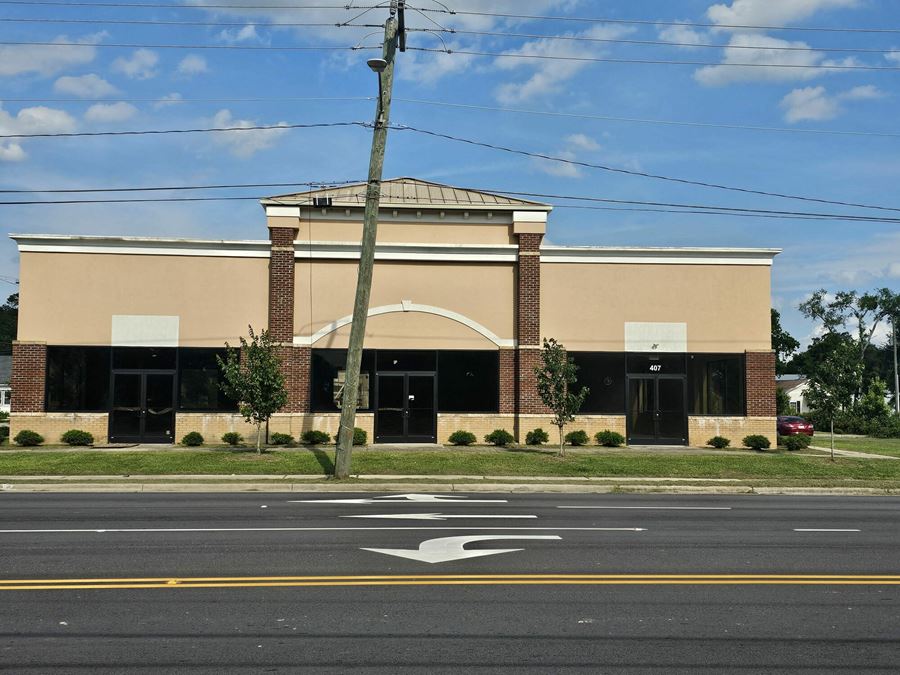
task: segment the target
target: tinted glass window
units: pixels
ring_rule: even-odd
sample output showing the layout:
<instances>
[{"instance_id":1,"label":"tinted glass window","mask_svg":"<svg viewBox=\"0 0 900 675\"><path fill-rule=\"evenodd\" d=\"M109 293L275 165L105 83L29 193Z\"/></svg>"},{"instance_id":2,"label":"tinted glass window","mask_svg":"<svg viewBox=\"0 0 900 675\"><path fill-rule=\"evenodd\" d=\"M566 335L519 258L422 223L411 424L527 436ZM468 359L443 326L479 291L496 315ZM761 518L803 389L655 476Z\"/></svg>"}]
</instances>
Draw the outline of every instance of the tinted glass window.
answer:
<instances>
[{"instance_id":1,"label":"tinted glass window","mask_svg":"<svg viewBox=\"0 0 900 675\"><path fill-rule=\"evenodd\" d=\"M497 412L499 408L499 352L495 350L491 351L452 351L438 351L438 411L443 412Z\"/></svg>"},{"instance_id":2,"label":"tinted glass window","mask_svg":"<svg viewBox=\"0 0 900 675\"><path fill-rule=\"evenodd\" d=\"M179 410L214 411L233 411L237 409L236 403L224 394L220 385L223 380L222 372L216 360L216 356L226 359L227 349L182 348L179 355Z\"/></svg>"},{"instance_id":3,"label":"tinted glass window","mask_svg":"<svg viewBox=\"0 0 900 675\"><path fill-rule=\"evenodd\" d=\"M712 354L693 354L688 356L689 372L690 410L691 414L710 415L744 415L744 355Z\"/></svg>"},{"instance_id":4,"label":"tinted glass window","mask_svg":"<svg viewBox=\"0 0 900 675\"><path fill-rule=\"evenodd\" d=\"M106 411L109 407L110 361L110 349L106 347L62 347L50 346L47 351L47 411Z\"/></svg>"},{"instance_id":5,"label":"tinted glass window","mask_svg":"<svg viewBox=\"0 0 900 675\"><path fill-rule=\"evenodd\" d=\"M311 410L320 412L340 410L340 401L341 389L345 378L346 350L332 349L317 349L312 351L311 368ZM371 410L374 355L373 350L364 350L361 367L358 410Z\"/></svg>"},{"instance_id":6,"label":"tinted glass window","mask_svg":"<svg viewBox=\"0 0 900 675\"><path fill-rule=\"evenodd\" d=\"M436 371L436 352L432 350L377 350L377 371Z\"/></svg>"},{"instance_id":7,"label":"tinted glass window","mask_svg":"<svg viewBox=\"0 0 900 675\"><path fill-rule=\"evenodd\" d=\"M625 353L581 352L569 352L570 356L579 369L576 374L577 380L576 386L577 390L585 386L589 388L589 393L582 406L581 413L616 413L621 414L625 412Z\"/></svg>"},{"instance_id":8,"label":"tinted glass window","mask_svg":"<svg viewBox=\"0 0 900 675\"><path fill-rule=\"evenodd\" d=\"M633 353L627 355L627 368L629 374L685 374L685 355L681 353L677 354Z\"/></svg>"},{"instance_id":9,"label":"tinted glass window","mask_svg":"<svg viewBox=\"0 0 900 675\"><path fill-rule=\"evenodd\" d=\"M114 347L113 352L113 369L159 369L174 370L176 366L176 348L135 347Z\"/></svg>"}]
</instances>

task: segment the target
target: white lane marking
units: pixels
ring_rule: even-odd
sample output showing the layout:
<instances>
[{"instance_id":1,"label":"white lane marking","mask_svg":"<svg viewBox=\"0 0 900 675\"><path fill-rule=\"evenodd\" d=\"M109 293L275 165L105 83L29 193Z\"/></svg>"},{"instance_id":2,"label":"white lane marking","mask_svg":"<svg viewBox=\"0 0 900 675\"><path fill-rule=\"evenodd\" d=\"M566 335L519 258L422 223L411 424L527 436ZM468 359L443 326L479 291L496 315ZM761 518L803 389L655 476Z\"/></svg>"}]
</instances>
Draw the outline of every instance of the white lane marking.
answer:
<instances>
[{"instance_id":1,"label":"white lane marking","mask_svg":"<svg viewBox=\"0 0 900 675\"><path fill-rule=\"evenodd\" d=\"M173 533L184 532L188 533L207 532L306 532L357 531L460 530L489 531L581 531L592 532L605 531L644 532L647 528L614 527L470 527L462 526L397 526L365 527L272 527L250 528L127 528L105 529L12 529L0 530L0 534L45 534L68 533Z\"/></svg>"},{"instance_id":2,"label":"white lane marking","mask_svg":"<svg viewBox=\"0 0 900 675\"><path fill-rule=\"evenodd\" d=\"M398 495L386 495L370 498L346 499L289 500L288 503L312 503L335 504L364 504L387 503L442 503L451 502L456 504L507 503L506 499L492 500L473 500L464 495L439 495L411 493Z\"/></svg>"},{"instance_id":3,"label":"white lane marking","mask_svg":"<svg viewBox=\"0 0 900 675\"><path fill-rule=\"evenodd\" d=\"M732 510L732 507L710 507L674 506L557 506L558 509L633 509L656 510Z\"/></svg>"},{"instance_id":4,"label":"white lane marking","mask_svg":"<svg viewBox=\"0 0 900 675\"><path fill-rule=\"evenodd\" d=\"M424 541L415 550L399 549L363 548L362 550L410 559L431 564L519 551L524 549L492 549L470 550L464 549L465 544L474 542L494 540L561 540L560 536L553 535L479 535L477 536L462 536L438 538Z\"/></svg>"},{"instance_id":5,"label":"white lane marking","mask_svg":"<svg viewBox=\"0 0 900 675\"><path fill-rule=\"evenodd\" d=\"M349 515L341 516L341 518L387 519L439 520L456 519L536 519L537 515L479 515L457 514L427 513L410 513L408 514L383 514Z\"/></svg>"},{"instance_id":6,"label":"white lane marking","mask_svg":"<svg viewBox=\"0 0 900 675\"><path fill-rule=\"evenodd\" d=\"M823 528L795 528L794 531L797 532L861 532L861 529L845 529Z\"/></svg>"}]
</instances>

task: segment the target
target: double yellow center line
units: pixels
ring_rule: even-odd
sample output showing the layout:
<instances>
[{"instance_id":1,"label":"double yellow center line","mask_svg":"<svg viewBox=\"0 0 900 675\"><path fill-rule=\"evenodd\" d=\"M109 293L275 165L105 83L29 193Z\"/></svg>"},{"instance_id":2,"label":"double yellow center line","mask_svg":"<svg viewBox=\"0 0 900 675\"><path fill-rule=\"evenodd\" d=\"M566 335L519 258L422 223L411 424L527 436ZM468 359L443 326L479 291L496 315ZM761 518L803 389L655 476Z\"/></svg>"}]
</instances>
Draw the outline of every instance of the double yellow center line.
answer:
<instances>
[{"instance_id":1,"label":"double yellow center line","mask_svg":"<svg viewBox=\"0 0 900 675\"><path fill-rule=\"evenodd\" d=\"M590 585L605 586L644 585L827 585L869 585L873 586L900 585L900 575L853 575L715 574L545 574L499 575L433 575L271 576L249 577L185 577L62 579L34 579L0 580L0 591L114 589L252 588L260 587L410 586L475 585Z\"/></svg>"}]
</instances>

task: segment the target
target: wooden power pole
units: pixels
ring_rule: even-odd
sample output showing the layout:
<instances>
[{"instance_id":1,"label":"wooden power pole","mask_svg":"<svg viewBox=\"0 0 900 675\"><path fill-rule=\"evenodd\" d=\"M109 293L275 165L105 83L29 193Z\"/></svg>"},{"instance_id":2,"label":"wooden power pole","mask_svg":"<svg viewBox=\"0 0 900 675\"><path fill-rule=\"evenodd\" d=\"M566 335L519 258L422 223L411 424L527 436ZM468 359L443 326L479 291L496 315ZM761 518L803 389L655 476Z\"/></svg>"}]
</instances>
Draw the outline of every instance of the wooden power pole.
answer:
<instances>
[{"instance_id":1,"label":"wooden power pole","mask_svg":"<svg viewBox=\"0 0 900 675\"><path fill-rule=\"evenodd\" d=\"M383 167L389 121L394 69L394 59L399 40L402 51L405 47L404 32L404 0L392 0L389 17L385 23L383 59L371 59L368 64L379 76L379 91L370 157L358 277L345 372L340 423L334 470L334 478L348 478L350 471L363 346L371 289Z\"/></svg>"}]
</instances>

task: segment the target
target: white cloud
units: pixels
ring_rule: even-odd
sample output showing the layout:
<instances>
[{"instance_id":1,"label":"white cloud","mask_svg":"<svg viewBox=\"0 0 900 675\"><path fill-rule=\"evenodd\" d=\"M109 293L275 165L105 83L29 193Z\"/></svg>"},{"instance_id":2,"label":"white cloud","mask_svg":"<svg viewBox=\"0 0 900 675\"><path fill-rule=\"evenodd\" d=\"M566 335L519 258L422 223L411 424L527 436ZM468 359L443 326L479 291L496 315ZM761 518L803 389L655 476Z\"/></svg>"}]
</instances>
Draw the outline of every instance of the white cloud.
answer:
<instances>
[{"instance_id":1,"label":"white cloud","mask_svg":"<svg viewBox=\"0 0 900 675\"><path fill-rule=\"evenodd\" d=\"M826 120L833 119L843 112L840 102L845 101L876 100L882 98L886 95L872 85L854 87L849 90L832 95L828 94L825 87L821 86L796 89L785 96L779 106L785 110L785 120L792 123L807 120Z\"/></svg>"},{"instance_id":2,"label":"white cloud","mask_svg":"<svg viewBox=\"0 0 900 675\"><path fill-rule=\"evenodd\" d=\"M236 43L252 41L262 41L256 30L255 24L249 24L236 31L225 29L219 33L218 38L222 41L232 43Z\"/></svg>"},{"instance_id":3,"label":"white cloud","mask_svg":"<svg viewBox=\"0 0 900 675\"><path fill-rule=\"evenodd\" d=\"M132 79L144 80L154 78L157 74L155 67L159 60L158 54L150 50L141 48L135 51L130 58L122 57L117 58L112 64L112 71L119 72Z\"/></svg>"},{"instance_id":4,"label":"white cloud","mask_svg":"<svg viewBox=\"0 0 900 675\"><path fill-rule=\"evenodd\" d=\"M582 150L593 151L599 150L602 147L596 141L596 140L582 133L568 135L565 140L568 145Z\"/></svg>"},{"instance_id":5,"label":"white cloud","mask_svg":"<svg viewBox=\"0 0 900 675\"><path fill-rule=\"evenodd\" d=\"M892 51L885 55L885 57L887 60L896 64L900 65L900 51Z\"/></svg>"},{"instance_id":6,"label":"white cloud","mask_svg":"<svg viewBox=\"0 0 900 675\"><path fill-rule=\"evenodd\" d=\"M217 144L226 147L235 157L247 158L262 150L272 147L280 136L286 133L287 129L266 129L260 130L221 132L212 134ZM235 119L229 110L224 109L217 112L212 121L213 126L221 128L230 127L239 127L244 128L256 126L256 121ZM286 122L279 122L278 125L286 125Z\"/></svg>"},{"instance_id":7,"label":"white cloud","mask_svg":"<svg viewBox=\"0 0 900 675\"><path fill-rule=\"evenodd\" d=\"M182 94L175 92L163 96L153 104L154 109L159 109L178 104L183 100Z\"/></svg>"},{"instance_id":8,"label":"white cloud","mask_svg":"<svg viewBox=\"0 0 900 675\"><path fill-rule=\"evenodd\" d=\"M111 104L96 104L89 107L84 116L86 120L90 122L109 123L119 122L132 118L138 111L134 106L125 102L119 102Z\"/></svg>"},{"instance_id":9,"label":"white cloud","mask_svg":"<svg viewBox=\"0 0 900 675\"><path fill-rule=\"evenodd\" d=\"M539 170L547 174L560 177L575 178L580 178L582 174L577 165L538 158L537 157L534 161ZM562 150L554 153L554 156L569 160L576 160L577 158L574 152L567 150Z\"/></svg>"},{"instance_id":10,"label":"white cloud","mask_svg":"<svg viewBox=\"0 0 900 675\"><path fill-rule=\"evenodd\" d=\"M46 133L68 133L74 131L76 127L76 120L64 111L41 106L20 109L18 113L14 116L0 107L0 135ZM0 139L0 161L23 161L27 156L21 145L27 139Z\"/></svg>"},{"instance_id":11,"label":"white cloud","mask_svg":"<svg viewBox=\"0 0 900 675\"><path fill-rule=\"evenodd\" d=\"M701 45L710 43L708 35L689 26L685 25L674 25L662 27L658 32L659 39L669 42L676 42L685 45L692 45L696 44ZM683 46L684 49L699 49L699 47Z\"/></svg>"},{"instance_id":12,"label":"white cloud","mask_svg":"<svg viewBox=\"0 0 900 675\"><path fill-rule=\"evenodd\" d=\"M527 42L519 49L505 51L503 53L524 58L496 58L494 65L501 70L519 70L530 68L534 72L527 80L519 82L508 82L499 86L495 93L496 99L505 104L514 104L540 96L557 93L563 89L564 83L590 64L585 61L547 60L528 58L534 56L573 57L596 56L605 52L602 43L581 42L539 39ZM600 24L580 33L568 33L569 36L602 39L617 38L632 31L621 26L609 26Z\"/></svg>"},{"instance_id":13,"label":"white cloud","mask_svg":"<svg viewBox=\"0 0 900 675\"><path fill-rule=\"evenodd\" d=\"M860 0L734 0L731 5L717 4L708 8L707 15L712 22L719 24L742 25L760 25L783 26L805 20L824 10L858 7Z\"/></svg>"},{"instance_id":14,"label":"white cloud","mask_svg":"<svg viewBox=\"0 0 900 675\"><path fill-rule=\"evenodd\" d=\"M705 66L695 71L694 78L705 86L721 86L737 82L785 82L810 80L827 73L841 72L826 70L825 66L846 65L859 65L853 57L839 61L827 59L825 53L818 51L796 51L771 49L776 47L809 48L803 41L787 41L761 34L747 33L732 34L729 44L725 49L721 65ZM733 63L754 64L751 66L740 66L728 65Z\"/></svg>"},{"instance_id":15,"label":"white cloud","mask_svg":"<svg viewBox=\"0 0 900 675\"><path fill-rule=\"evenodd\" d=\"M208 68L206 60L203 56L193 54L189 54L180 61L177 67L177 72L182 75L191 76L208 72Z\"/></svg>"},{"instance_id":16,"label":"white cloud","mask_svg":"<svg viewBox=\"0 0 900 675\"><path fill-rule=\"evenodd\" d=\"M101 98L115 94L119 91L112 85L97 74L88 74L80 76L63 76L56 80L53 87L56 92L69 94L82 98Z\"/></svg>"},{"instance_id":17,"label":"white cloud","mask_svg":"<svg viewBox=\"0 0 900 675\"><path fill-rule=\"evenodd\" d=\"M0 46L0 76L12 76L30 73L34 73L44 76L51 76L61 71L90 63L95 59L97 51L92 45L98 43L107 35L104 31L74 40L78 45L55 46L43 45L20 45ZM64 43L74 42L69 37L62 35L54 39L53 42Z\"/></svg>"}]
</instances>

